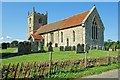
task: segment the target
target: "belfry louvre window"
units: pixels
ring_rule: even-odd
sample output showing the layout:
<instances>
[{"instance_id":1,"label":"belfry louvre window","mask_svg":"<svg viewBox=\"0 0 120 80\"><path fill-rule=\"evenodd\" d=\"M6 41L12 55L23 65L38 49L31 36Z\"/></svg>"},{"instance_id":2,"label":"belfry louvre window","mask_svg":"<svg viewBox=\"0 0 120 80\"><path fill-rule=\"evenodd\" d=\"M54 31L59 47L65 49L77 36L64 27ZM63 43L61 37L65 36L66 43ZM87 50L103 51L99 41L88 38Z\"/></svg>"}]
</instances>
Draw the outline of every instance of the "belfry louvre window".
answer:
<instances>
[{"instance_id":1,"label":"belfry louvre window","mask_svg":"<svg viewBox=\"0 0 120 80\"><path fill-rule=\"evenodd\" d=\"M75 31L73 31L73 42L75 42Z\"/></svg>"},{"instance_id":2,"label":"belfry louvre window","mask_svg":"<svg viewBox=\"0 0 120 80\"><path fill-rule=\"evenodd\" d=\"M98 27L97 22L95 17L92 22L92 39L97 39L98 35L97 37L98 33L97 30L98 32L97 27Z\"/></svg>"},{"instance_id":3,"label":"belfry louvre window","mask_svg":"<svg viewBox=\"0 0 120 80\"><path fill-rule=\"evenodd\" d=\"M63 42L63 32L61 32L61 42Z\"/></svg>"},{"instance_id":4,"label":"belfry louvre window","mask_svg":"<svg viewBox=\"0 0 120 80\"><path fill-rule=\"evenodd\" d=\"M42 23L42 19L40 17L39 22L40 23Z\"/></svg>"}]
</instances>

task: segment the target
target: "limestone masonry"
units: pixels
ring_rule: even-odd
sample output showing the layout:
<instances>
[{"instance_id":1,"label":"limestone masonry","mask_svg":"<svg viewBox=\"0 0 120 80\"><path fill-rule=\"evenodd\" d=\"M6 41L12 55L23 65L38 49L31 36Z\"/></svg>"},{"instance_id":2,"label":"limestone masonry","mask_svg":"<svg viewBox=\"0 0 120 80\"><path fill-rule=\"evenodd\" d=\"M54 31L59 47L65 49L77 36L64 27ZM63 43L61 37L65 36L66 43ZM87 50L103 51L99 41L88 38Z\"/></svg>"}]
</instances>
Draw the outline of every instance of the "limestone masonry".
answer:
<instances>
[{"instance_id":1,"label":"limestone masonry","mask_svg":"<svg viewBox=\"0 0 120 80\"><path fill-rule=\"evenodd\" d=\"M96 8L95 4L92 9L70 17L64 19L59 21L48 24L47 25L47 21L48 13L44 14L36 13L35 9L33 7L33 11L30 13L28 13L28 39L32 42L37 42L39 44L41 40L44 44L44 46L48 46L48 43L52 42L52 46L54 47L67 46L77 46L77 44L83 44L85 49L87 48L92 49L103 49L104 47L104 26ZM35 34L34 35L34 36L31 35Z\"/></svg>"}]
</instances>

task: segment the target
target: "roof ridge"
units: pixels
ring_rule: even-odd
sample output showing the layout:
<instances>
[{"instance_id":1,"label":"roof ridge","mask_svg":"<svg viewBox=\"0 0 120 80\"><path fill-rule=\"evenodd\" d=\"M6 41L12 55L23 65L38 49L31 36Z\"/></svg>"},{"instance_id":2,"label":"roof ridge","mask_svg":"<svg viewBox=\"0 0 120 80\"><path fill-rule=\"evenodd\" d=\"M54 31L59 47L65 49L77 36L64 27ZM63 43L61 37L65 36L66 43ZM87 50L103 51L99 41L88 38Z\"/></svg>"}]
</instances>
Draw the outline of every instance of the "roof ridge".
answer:
<instances>
[{"instance_id":1,"label":"roof ridge","mask_svg":"<svg viewBox=\"0 0 120 80\"><path fill-rule=\"evenodd\" d=\"M82 14L86 12L91 11L89 10L82 12L71 16L57 21L52 22L48 24L45 25L47 25L55 23L61 21L63 21L69 18ZM45 26L44 24L43 26ZM42 26L41 25L41 27L42 27Z\"/></svg>"},{"instance_id":2,"label":"roof ridge","mask_svg":"<svg viewBox=\"0 0 120 80\"><path fill-rule=\"evenodd\" d=\"M71 16L42 26L38 28L36 33L39 33L40 34L40 33L48 32L53 30L57 30L57 29L64 29L64 28L68 28L68 27L75 26L75 25L80 25L84 19L89 14L90 10L85 11ZM77 18L76 16L78 16ZM75 19L77 19L77 21ZM79 18L78 18L79 17ZM48 30L49 29L49 30Z\"/></svg>"},{"instance_id":3,"label":"roof ridge","mask_svg":"<svg viewBox=\"0 0 120 80\"><path fill-rule=\"evenodd\" d=\"M83 14L86 12L91 11L89 10L82 12L71 16L66 18L63 19L67 19L78 15Z\"/></svg>"}]
</instances>

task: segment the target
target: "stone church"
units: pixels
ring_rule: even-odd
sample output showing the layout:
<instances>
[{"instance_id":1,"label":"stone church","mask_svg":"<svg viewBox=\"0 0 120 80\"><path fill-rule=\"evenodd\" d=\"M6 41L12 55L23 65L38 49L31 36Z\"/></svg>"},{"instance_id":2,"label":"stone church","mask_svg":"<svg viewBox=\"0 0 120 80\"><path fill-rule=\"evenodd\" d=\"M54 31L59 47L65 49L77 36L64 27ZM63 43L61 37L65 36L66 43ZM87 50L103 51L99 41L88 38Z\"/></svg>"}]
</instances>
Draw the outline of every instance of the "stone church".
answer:
<instances>
[{"instance_id":1,"label":"stone church","mask_svg":"<svg viewBox=\"0 0 120 80\"><path fill-rule=\"evenodd\" d=\"M49 24L47 23L48 13L47 11L46 14L37 13L34 7L31 13L28 13L28 39L32 42L36 43L36 45L39 45L39 43L41 40L44 44L44 46L48 46L48 43L51 42L53 47L68 46L77 46L77 44L81 44L86 45L90 49L103 49L104 47L104 26L95 5L90 10L83 12L82 13L71 16L62 20L57 21ZM83 47L86 48L85 46Z\"/></svg>"}]
</instances>

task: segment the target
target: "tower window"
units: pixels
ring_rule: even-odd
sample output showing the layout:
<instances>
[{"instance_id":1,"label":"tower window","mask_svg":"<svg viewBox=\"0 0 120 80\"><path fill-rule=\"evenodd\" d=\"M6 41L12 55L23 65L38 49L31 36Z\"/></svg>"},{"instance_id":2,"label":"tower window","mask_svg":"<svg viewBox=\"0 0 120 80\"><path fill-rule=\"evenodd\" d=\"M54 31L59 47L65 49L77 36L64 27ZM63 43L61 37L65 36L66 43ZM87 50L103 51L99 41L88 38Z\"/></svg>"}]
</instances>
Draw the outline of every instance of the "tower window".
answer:
<instances>
[{"instance_id":1,"label":"tower window","mask_svg":"<svg viewBox=\"0 0 120 80\"><path fill-rule=\"evenodd\" d=\"M31 24L31 18L29 18L29 24Z\"/></svg>"},{"instance_id":2,"label":"tower window","mask_svg":"<svg viewBox=\"0 0 120 80\"><path fill-rule=\"evenodd\" d=\"M42 19L40 17L39 22L40 23L42 23Z\"/></svg>"}]
</instances>

